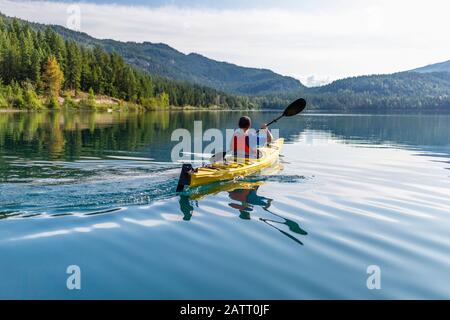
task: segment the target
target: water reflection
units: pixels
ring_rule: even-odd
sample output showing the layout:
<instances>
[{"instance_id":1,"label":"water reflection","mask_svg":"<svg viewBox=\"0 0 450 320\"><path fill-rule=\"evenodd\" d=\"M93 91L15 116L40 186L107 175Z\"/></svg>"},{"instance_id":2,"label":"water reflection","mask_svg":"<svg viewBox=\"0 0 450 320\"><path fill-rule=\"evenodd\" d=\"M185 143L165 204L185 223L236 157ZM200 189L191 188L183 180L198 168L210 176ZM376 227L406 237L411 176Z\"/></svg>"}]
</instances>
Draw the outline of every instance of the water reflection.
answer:
<instances>
[{"instance_id":1,"label":"water reflection","mask_svg":"<svg viewBox=\"0 0 450 320\"><path fill-rule=\"evenodd\" d=\"M281 135L287 137L284 151L286 163L283 171L240 181L216 185L178 197L174 191L179 174L179 165L168 165L171 147L170 134L176 127L192 130L193 120L203 120L204 129L233 127L241 114L237 112L176 112L133 114L69 114L61 113L0 114L0 247L3 254L0 297L17 299L74 298L62 285L65 267L75 261L91 276L90 290L81 290L79 298L259 299L370 299L374 298L441 299L449 296L448 273L449 259L450 195L449 164L450 116L302 116L282 123ZM365 267L374 263L383 267L391 290L382 290L374 295L364 285ZM256 123L272 118L273 114L253 113L252 117Z\"/></svg>"},{"instance_id":2,"label":"water reflection","mask_svg":"<svg viewBox=\"0 0 450 320\"><path fill-rule=\"evenodd\" d=\"M62 160L68 161L79 160L85 157L96 157L103 158L113 152L132 153L145 151L145 155L163 161L170 160L170 150L177 142L171 142L171 133L178 128L185 128L192 132L194 121L202 121L203 129L217 128L221 129L234 128L241 112L218 112L157 112L135 113L92 113L54 112L30 113L0 113L0 168L7 162L4 157L13 157L29 159ZM312 130L330 133L342 141L352 143L356 140L367 141L373 144L390 144L408 145L420 148L424 146L448 146L450 139L450 116L399 116L381 115L375 116L304 115L287 120L280 130L280 135L286 138L287 143L297 140L305 131ZM265 122L272 117L274 113L260 112L249 112L255 123Z\"/></svg>"},{"instance_id":3,"label":"water reflection","mask_svg":"<svg viewBox=\"0 0 450 320\"><path fill-rule=\"evenodd\" d=\"M179 204L180 210L183 215L183 220L187 221L191 220L196 207L200 207L200 202L204 199L210 196L225 192L231 201L228 206L236 210L240 219L247 220L251 220L254 213L256 220L262 222L266 225L278 231L285 236L303 246L303 242L298 239L297 236L306 236L308 233L300 227L298 223L281 215L277 214L270 210L274 199L269 198L259 195L258 191L261 186L267 182L263 181L233 181L226 183L222 183L207 187L197 190L190 194L183 194L179 196ZM263 217L256 212L256 208L260 208L270 217Z\"/></svg>"},{"instance_id":4,"label":"water reflection","mask_svg":"<svg viewBox=\"0 0 450 320\"><path fill-rule=\"evenodd\" d=\"M0 219L18 215L26 216L38 213L63 214L78 212L106 210L128 204L145 204L158 199L172 197L178 173L178 165L171 162L170 156L172 148L179 141L171 141L171 134L175 129L184 128L193 133L194 121L202 121L203 130L214 128L234 128L242 112L157 112L135 113L77 113L60 111L36 113L0 113L0 208ZM431 161L450 162L450 116L413 116L303 115L284 121L279 134L286 138L286 145L304 141L308 146L323 143L322 138L327 137L331 143L337 142L365 148L390 148L394 145L402 149L414 150L416 155L429 157ZM273 117L273 113L261 112L248 112L256 124L264 122ZM193 209L186 198L180 211L185 212L185 219L190 220ZM278 182L283 177L275 176L266 180ZM240 215L245 218L245 209Z\"/></svg>"}]
</instances>

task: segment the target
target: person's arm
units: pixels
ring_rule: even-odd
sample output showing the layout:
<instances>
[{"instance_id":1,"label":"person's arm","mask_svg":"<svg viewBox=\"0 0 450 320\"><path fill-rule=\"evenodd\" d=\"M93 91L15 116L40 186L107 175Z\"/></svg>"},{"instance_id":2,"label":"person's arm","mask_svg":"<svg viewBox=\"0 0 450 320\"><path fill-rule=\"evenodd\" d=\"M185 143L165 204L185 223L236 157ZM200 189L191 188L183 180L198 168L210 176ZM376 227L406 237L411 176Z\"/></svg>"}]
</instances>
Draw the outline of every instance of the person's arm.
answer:
<instances>
[{"instance_id":1,"label":"person's arm","mask_svg":"<svg viewBox=\"0 0 450 320\"><path fill-rule=\"evenodd\" d=\"M262 124L261 129L266 130L267 138L267 144L270 144L272 142L273 138L272 134L271 133L267 126L267 124Z\"/></svg>"},{"instance_id":2,"label":"person's arm","mask_svg":"<svg viewBox=\"0 0 450 320\"><path fill-rule=\"evenodd\" d=\"M234 152L234 138L235 134L233 134L233 135L230 142L230 149L228 149L232 152Z\"/></svg>"}]
</instances>

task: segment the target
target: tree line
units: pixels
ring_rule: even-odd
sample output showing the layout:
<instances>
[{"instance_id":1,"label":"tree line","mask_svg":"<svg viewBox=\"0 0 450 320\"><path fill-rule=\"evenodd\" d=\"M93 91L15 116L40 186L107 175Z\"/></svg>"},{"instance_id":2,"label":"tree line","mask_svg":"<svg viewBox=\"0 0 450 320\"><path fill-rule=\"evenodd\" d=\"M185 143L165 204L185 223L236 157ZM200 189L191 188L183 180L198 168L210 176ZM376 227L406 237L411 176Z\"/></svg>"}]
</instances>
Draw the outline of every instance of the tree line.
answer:
<instances>
[{"instance_id":1,"label":"tree line","mask_svg":"<svg viewBox=\"0 0 450 320\"><path fill-rule=\"evenodd\" d=\"M401 112L412 111L450 111L450 73L446 72L432 73L403 72L395 74L353 77L335 81L325 86L304 89L296 93L267 95L267 96L255 98L261 108L282 108L300 96L304 97L308 102L308 110L348 112L353 111L397 111Z\"/></svg>"},{"instance_id":2,"label":"tree line","mask_svg":"<svg viewBox=\"0 0 450 320\"><path fill-rule=\"evenodd\" d=\"M229 95L209 88L152 76L131 66L117 53L108 53L99 47L91 47L80 45L73 41L65 40L49 27L44 30L35 30L30 23L0 15L0 107L28 108L35 109L47 106L55 108L63 101L69 105L75 105L72 98L81 93L89 93L84 101L92 104L94 95L104 95L148 108L158 107L179 106L211 107L216 106L224 108L243 109L255 107L250 98Z\"/></svg>"}]
</instances>

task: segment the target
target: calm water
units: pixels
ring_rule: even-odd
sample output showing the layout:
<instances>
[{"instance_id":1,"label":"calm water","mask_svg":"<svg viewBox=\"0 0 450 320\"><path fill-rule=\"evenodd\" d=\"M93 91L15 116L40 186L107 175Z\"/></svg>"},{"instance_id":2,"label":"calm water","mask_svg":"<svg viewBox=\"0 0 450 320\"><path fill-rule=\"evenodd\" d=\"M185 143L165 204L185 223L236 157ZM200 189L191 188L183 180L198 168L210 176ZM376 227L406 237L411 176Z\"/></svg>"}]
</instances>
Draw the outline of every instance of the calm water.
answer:
<instances>
[{"instance_id":1,"label":"calm water","mask_svg":"<svg viewBox=\"0 0 450 320\"><path fill-rule=\"evenodd\" d=\"M175 128L193 129L193 120L203 120L204 128L233 128L240 114L231 112L166 113L138 114L0 114L0 298L259 298L263 299L342 298L450 298L450 116L402 116L306 115L283 121L280 134L287 139L280 166L243 180L215 185L178 195L174 193L180 164L170 162L171 134ZM66 267L77 264L81 269L82 290L69 291L66 287ZM381 290L368 290L366 268L374 264L381 268ZM255 112L252 116L257 123L269 120L276 114Z\"/></svg>"}]
</instances>

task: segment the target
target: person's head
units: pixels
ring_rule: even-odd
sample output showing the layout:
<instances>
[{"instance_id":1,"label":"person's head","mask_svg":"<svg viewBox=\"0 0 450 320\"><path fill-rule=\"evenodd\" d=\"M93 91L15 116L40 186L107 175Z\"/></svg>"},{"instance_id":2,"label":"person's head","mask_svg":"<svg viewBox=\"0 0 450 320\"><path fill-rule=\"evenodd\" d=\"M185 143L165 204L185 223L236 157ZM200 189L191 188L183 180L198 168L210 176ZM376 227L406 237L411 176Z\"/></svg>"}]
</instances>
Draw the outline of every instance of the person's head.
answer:
<instances>
[{"instance_id":1,"label":"person's head","mask_svg":"<svg viewBox=\"0 0 450 320\"><path fill-rule=\"evenodd\" d=\"M251 120L248 116L244 116L240 118L239 123L239 128L244 130L248 130L251 126Z\"/></svg>"}]
</instances>

